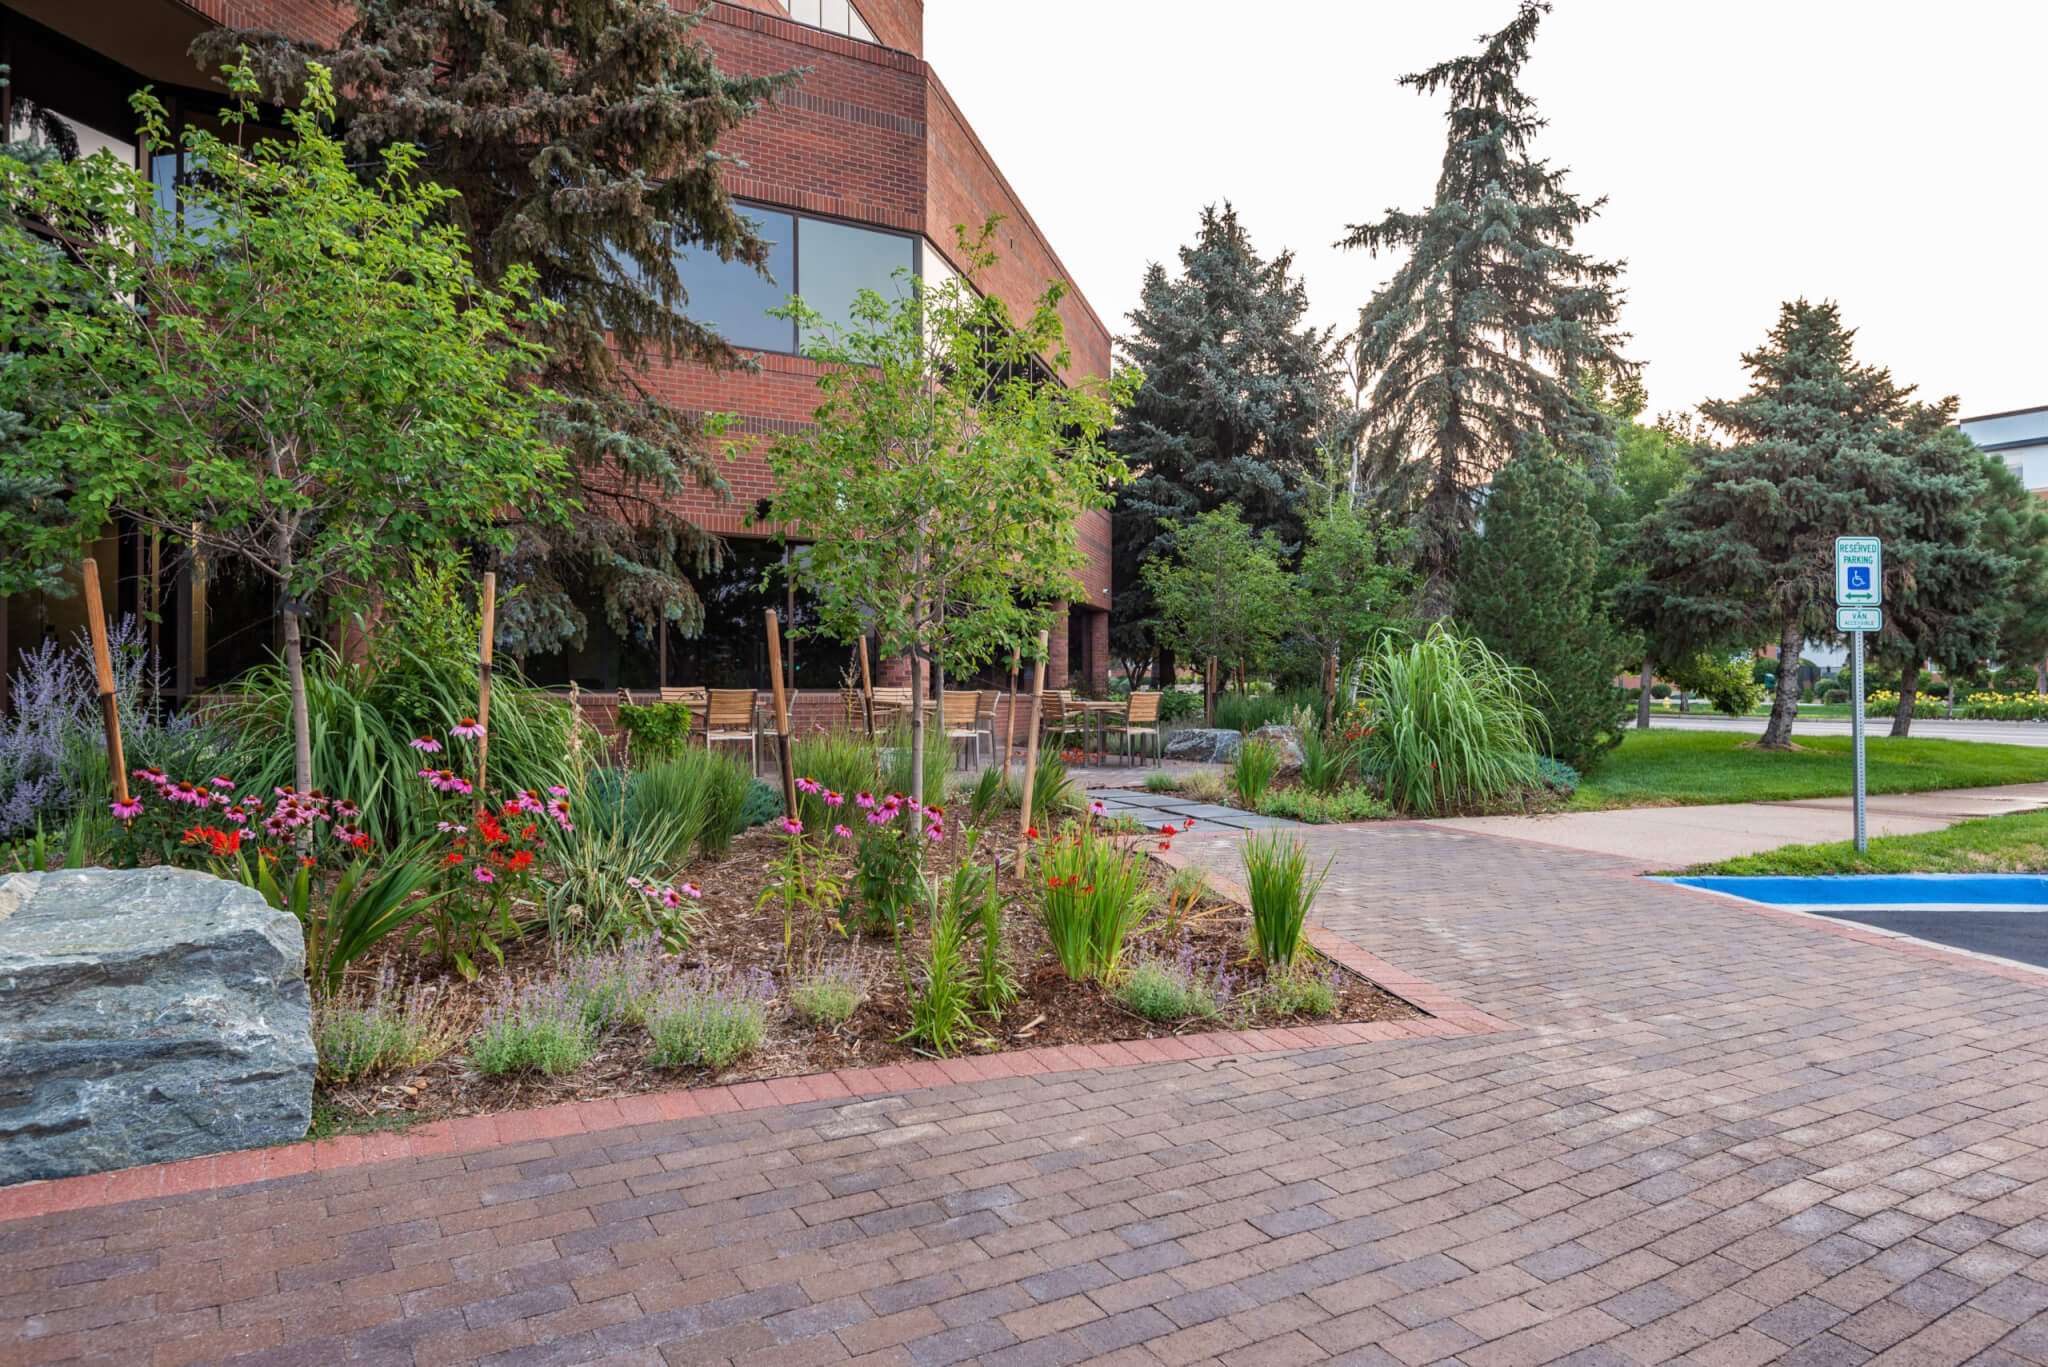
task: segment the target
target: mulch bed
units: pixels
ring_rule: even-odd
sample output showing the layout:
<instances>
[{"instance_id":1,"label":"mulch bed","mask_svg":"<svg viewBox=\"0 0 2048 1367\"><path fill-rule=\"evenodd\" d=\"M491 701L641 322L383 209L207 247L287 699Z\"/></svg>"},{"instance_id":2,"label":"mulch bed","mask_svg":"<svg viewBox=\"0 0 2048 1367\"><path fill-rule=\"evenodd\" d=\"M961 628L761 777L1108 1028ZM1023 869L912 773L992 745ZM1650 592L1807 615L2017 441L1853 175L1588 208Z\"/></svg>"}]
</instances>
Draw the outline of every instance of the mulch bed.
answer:
<instances>
[{"instance_id":1,"label":"mulch bed","mask_svg":"<svg viewBox=\"0 0 2048 1367\"><path fill-rule=\"evenodd\" d=\"M639 1028L616 1030L586 1067L565 1076L481 1075L462 1057L463 1044L495 991L556 970L553 951L541 935L508 949L505 970L488 969L475 984L434 972L396 945L385 951L402 975L431 980L440 999L440 1024L452 1048L422 1068L320 1087L337 1123L378 1125L507 1111L560 1103L908 1062L935 1055L899 1039L911 1019L893 942L816 927L809 938L811 959L855 963L867 997L851 1018L835 1026L814 1026L787 1008L786 988L796 976L785 964L780 904L756 907L782 839L761 827L738 837L726 858L693 864L685 875L704 888L700 925L676 965L685 970L705 963L767 969L780 992L761 1045L721 1072L697 1067L658 1069L646 1063L647 1039ZM1295 1023L1305 1018L1233 1010L1226 1016L1157 1023L1131 1012L1095 983L1078 983L1064 976L1034 916L1035 899L1020 877L1015 835L988 831L980 839L978 855L1002 855L1002 891L1015 897L1005 918L1005 942L1020 994L999 1020L975 1019L988 1038L968 1054L1059 1045L1081 1045ZM1130 958L1149 952L1170 958L1189 943L1202 964L1229 966L1241 1009L1263 979L1249 948L1247 911L1207 893L1177 926L1178 939L1157 926L1132 939ZM1337 1011L1315 1023L1378 1021L1418 1017L1424 1013L1342 966L1317 956L1315 966L1337 989ZM963 857L967 843L957 832L933 852L932 869L942 873ZM915 963L921 937L905 936L905 949ZM358 973L376 974L382 955L359 966ZM1154 882L1163 891L1167 874L1154 864Z\"/></svg>"}]
</instances>

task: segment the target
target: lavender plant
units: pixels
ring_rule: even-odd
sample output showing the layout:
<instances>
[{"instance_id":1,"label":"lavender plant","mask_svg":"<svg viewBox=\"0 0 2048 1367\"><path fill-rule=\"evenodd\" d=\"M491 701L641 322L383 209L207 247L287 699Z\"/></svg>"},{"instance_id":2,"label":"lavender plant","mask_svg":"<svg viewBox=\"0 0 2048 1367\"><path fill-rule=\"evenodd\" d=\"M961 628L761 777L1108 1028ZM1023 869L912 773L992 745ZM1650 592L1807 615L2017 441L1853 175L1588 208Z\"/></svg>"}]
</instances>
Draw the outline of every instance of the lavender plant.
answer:
<instances>
[{"instance_id":1,"label":"lavender plant","mask_svg":"<svg viewBox=\"0 0 2048 1367\"><path fill-rule=\"evenodd\" d=\"M576 1071L595 1054L598 1035L584 1020L581 1004L570 996L566 981L557 976L530 982L521 988L501 987L470 1040L469 1059L484 1074L532 1071L552 1076Z\"/></svg>"},{"instance_id":2,"label":"lavender plant","mask_svg":"<svg viewBox=\"0 0 2048 1367\"><path fill-rule=\"evenodd\" d=\"M821 964L813 968L790 989L791 1005L798 1015L816 1024L837 1024L849 1019L858 1008L864 996L861 976L858 968L851 958L843 958Z\"/></svg>"},{"instance_id":3,"label":"lavender plant","mask_svg":"<svg viewBox=\"0 0 2048 1367\"><path fill-rule=\"evenodd\" d=\"M641 1025L669 972L659 939L647 933L609 947L582 952L571 959L564 973L567 993L578 1006L583 1022L598 1032L622 1025Z\"/></svg>"},{"instance_id":4,"label":"lavender plant","mask_svg":"<svg viewBox=\"0 0 2048 1367\"><path fill-rule=\"evenodd\" d=\"M671 980L656 996L647 1012L646 1027L653 1045L648 1060L656 1067L694 1065L720 1070L757 1045L765 1033L769 1007L775 997L772 979L760 969L745 974L733 968L717 969L708 965Z\"/></svg>"},{"instance_id":5,"label":"lavender plant","mask_svg":"<svg viewBox=\"0 0 2048 1367\"><path fill-rule=\"evenodd\" d=\"M415 1066L434 1056L441 1042L434 995L417 984L401 993L390 965L384 966L371 989L360 996L317 996L314 1003L313 1032L322 1080L344 1082L369 1073Z\"/></svg>"},{"instance_id":6,"label":"lavender plant","mask_svg":"<svg viewBox=\"0 0 2048 1367\"><path fill-rule=\"evenodd\" d=\"M1173 959L1151 954L1139 959L1112 989L1115 995L1129 1010L1154 1021L1171 1021L1220 1015L1228 1010L1234 995L1235 981L1226 968L1205 966L1198 958L1192 945L1183 942Z\"/></svg>"}]
</instances>

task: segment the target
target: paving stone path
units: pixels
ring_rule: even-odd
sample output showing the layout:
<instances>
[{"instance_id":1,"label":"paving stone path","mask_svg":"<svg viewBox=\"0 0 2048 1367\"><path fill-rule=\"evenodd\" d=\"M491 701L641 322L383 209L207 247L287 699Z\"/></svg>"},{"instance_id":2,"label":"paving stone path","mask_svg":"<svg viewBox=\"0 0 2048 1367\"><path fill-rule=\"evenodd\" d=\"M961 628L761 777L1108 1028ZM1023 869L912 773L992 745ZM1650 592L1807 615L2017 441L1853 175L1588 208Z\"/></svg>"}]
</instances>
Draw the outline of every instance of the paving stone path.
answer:
<instances>
[{"instance_id":1,"label":"paving stone path","mask_svg":"<svg viewBox=\"0 0 2048 1367\"><path fill-rule=\"evenodd\" d=\"M1522 1027L1516 1031L1017 1078L590 1133L449 1157L406 1160L0 1224L0 1363L99 1361L689 1363L1285 1364L1329 1359L1365 1363L2048 1363L2048 981L1628 879L1620 861L1465 833L1384 824L1309 831L1317 856L1336 855L1320 918L1349 940ZM1227 861L1235 836L1176 843Z\"/></svg>"},{"instance_id":2,"label":"paving stone path","mask_svg":"<svg viewBox=\"0 0 2048 1367\"><path fill-rule=\"evenodd\" d=\"M1086 790L1088 799L1102 803L1106 817L1131 817L1152 825L1171 824L1192 834L1294 827L1303 823L1271 817L1219 804L1206 803L1173 794L1157 794L1135 789L1102 788Z\"/></svg>"}]
</instances>

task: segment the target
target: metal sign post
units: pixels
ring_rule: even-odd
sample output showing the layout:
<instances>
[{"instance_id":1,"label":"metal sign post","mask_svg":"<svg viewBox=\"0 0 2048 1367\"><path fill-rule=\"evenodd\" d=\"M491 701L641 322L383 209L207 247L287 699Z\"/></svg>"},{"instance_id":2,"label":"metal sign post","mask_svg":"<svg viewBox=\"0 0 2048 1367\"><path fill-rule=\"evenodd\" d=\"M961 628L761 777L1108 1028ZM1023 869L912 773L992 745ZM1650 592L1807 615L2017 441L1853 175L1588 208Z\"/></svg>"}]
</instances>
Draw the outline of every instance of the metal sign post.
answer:
<instances>
[{"instance_id":1,"label":"metal sign post","mask_svg":"<svg viewBox=\"0 0 2048 1367\"><path fill-rule=\"evenodd\" d=\"M1867 854L1866 769L1864 694L1864 636L1867 631L1882 629L1882 548L1878 537L1838 537L1835 541L1835 571L1836 627L1850 636L1852 661L1853 830L1855 852Z\"/></svg>"}]
</instances>

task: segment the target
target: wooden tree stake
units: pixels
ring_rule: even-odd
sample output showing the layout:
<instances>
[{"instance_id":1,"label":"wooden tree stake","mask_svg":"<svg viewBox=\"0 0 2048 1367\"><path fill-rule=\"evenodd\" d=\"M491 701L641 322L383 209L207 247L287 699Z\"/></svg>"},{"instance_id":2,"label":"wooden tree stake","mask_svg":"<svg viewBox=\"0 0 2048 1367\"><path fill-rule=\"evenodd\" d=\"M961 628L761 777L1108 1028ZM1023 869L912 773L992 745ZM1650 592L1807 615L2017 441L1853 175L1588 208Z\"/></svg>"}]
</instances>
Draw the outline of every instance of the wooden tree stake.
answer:
<instances>
[{"instance_id":1,"label":"wooden tree stake","mask_svg":"<svg viewBox=\"0 0 2048 1367\"><path fill-rule=\"evenodd\" d=\"M82 562L82 579L90 641L105 731L109 772L114 800L125 805L129 800L128 777L122 743L116 693L96 559L89 557Z\"/></svg>"},{"instance_id":2,"label":"wooden tree stake","mask_svg":"<svg viewBox=\"0 0 2048 1367\"><path fill-rule=\"evenodd\" d=\"M769 609L765 614L774 719L777 736L777 746L786 815L792 819L796 818L797 802L792 760L790 731L782 665L781 644L778 616L775 610Z\"/></svg>"},{"instance_id":3,"label":"wooden tree stake","mask_svg":"<svg viewBox=\"0 0 2048 1367\"><path fill-rule=\"evenodd\" d=\"M857 638L857 647L860 670L862 702L867 740L871 742L875 739L873 689L865 635Z\"/></svg>"},{"instance_id":4,"label":"wooden tree stake","mask_svg":"<svg viewBox=\"0 0 2048 1367\"><path fill-rule=\"evenodd\" d=\"M1005 743L1003 753L1003 784L1006 789L1009 781L1014 745L1014 724L1016 717L1018 697L1018 680L1020 664L1019 650L1013 648L1010 675L1010 696L1006 719Z\"/></svg>"},{"instance_id":5,"label":"wooden tree stake","mask_svg":"<svg viewBox=\"0 0 2048 1367\"><path fill-rule=\"evenodd\" d=\"M486 572L483 577L481 595L481 611L478 724L483 729L477 740L477 759L475 783L475 796L479 805L486 804L487 749L489 741L489 718L493 662L496 584L495 572Z\"/></svg>"},{"instance_id":6,"label":"wooden tree stake","mask_svg":"<svg viewBox=\"0 0 2048 1367\"><path fill-rule=\"evenodd\" d=\"M1032 804L1046 663L1049 652L1049 631L1041 631L1038 638L1031 696L1030 724L1027 734L1027 750L1023 773L1022 804L1019 829L1020 838L1027 838L1032 826Z\"/></svg>"}]
</instances>

